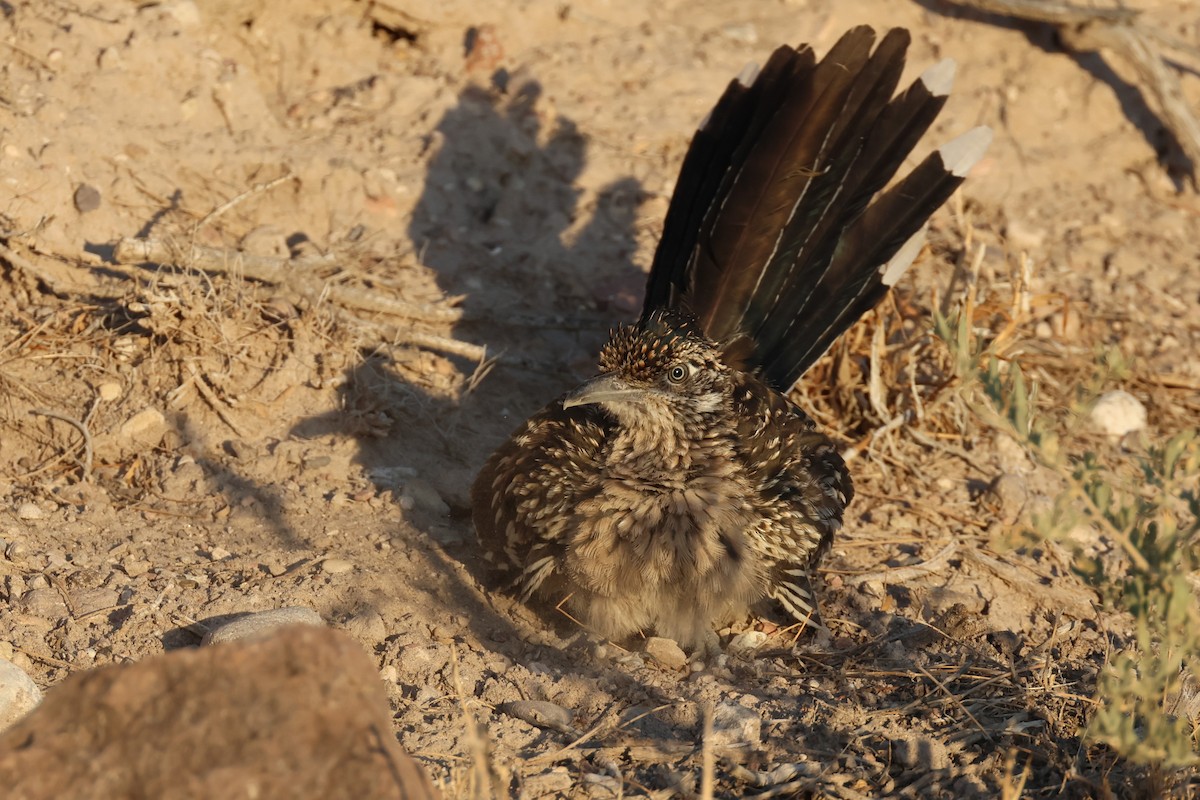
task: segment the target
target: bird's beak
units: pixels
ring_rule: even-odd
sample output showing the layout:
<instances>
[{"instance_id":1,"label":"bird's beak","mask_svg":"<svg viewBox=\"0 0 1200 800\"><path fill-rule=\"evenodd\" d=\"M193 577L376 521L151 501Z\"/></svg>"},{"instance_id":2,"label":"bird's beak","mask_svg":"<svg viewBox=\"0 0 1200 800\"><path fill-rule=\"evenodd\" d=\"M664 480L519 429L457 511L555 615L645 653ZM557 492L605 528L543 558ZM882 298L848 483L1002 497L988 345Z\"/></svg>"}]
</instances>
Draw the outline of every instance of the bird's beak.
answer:
<instances>
[{"instance_id":1,"label":"bird's beak","mask_svg":"<svg viewBox=\"0 0 1200 800\"><path fill-rule=\"evenodd\" d=\"M563 409L584 405L614 402L622 403L637 402L645 398L648 390L632 386L614 375L603 375L589 381L563 399Z\"/></svg>"}]
</instances>

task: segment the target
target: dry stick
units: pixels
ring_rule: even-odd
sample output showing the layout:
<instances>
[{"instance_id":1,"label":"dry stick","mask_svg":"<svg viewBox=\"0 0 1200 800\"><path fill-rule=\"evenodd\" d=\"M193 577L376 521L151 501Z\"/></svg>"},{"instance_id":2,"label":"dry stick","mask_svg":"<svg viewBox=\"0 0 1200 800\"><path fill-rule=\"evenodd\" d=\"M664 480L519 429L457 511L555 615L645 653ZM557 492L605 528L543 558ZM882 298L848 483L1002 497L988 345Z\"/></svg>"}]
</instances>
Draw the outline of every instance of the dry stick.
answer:
<instances>
[{"instance_id":1,"label":"dry stick","mask_svg":"<svg viewBox=\"0 0 1200 800\"><path fill-rule=\"evenodd\" d=\"M72 426L82 435L84 448L82 465L83 471L82 479L86 481L90 478L93 464L93 442L90 432L84 423L74 418L46 409L33 409L28 413L62 421Z\"/></svg>"},{"instance_id":2,"label":"dry stick","mask_svg":"<svg viewBox=\"0 0 1200 800\"><path fill-rule=\"evenodd\" d=\"M36 659L52 666L72 670L76 669L75 665L69 662L58 659L51 656L40 654L13 644L13 650L21 653L31 658Z\"/></svg>"},{"instance_id":3,"label":"dry stick","mask_svg":"<svg viewBox=\"0 0 1200 800\"><path fill-rule=\"evenodd\" d=\"M185 247L159 239L143 239L127 237L118 241L114 251L115 261L128 264L147 262L162 264L185 264L197 270L222 274L233 273L269 284L286 284L296 271L337 263L331 256L311 256L295 259L257 255L198 245Z\"/></svg>"},{"instance_id":4,"label":"dry stick","mask_svg":"<svg viewBox=\"0 0 1200 800\"><path fill-rule=\"evenodd\" d=\"M715 758L712 741L714 710L712 705L708 704L705 708L702 738L702 764L699 796L701 800L713 800L715 788L714 770L715 766Z\"/></svg>"},{"instance_id":5,"label":"dry stick","mask_svg":"<svg viewBox=\"0 0 1200 800\"><path fill-rule=\"evenodd\" d=\"M1100 9L1076 6L1069 3L1052 0L955 0L961 4L967 5L986 12L1038 22L1044 22L1057 25L1077 25L1095 22L1118 23L1131 23L1140 12L1131 9L1119 8Z\"/></svg>"},{"instance_id":6,"label":"dry stick","mask_svg":"<svg viewBox=\"0 0 1200 800\"><path fill-rule=\"evenodd\" d=\"M604 727L610 711L617 703L613 703L599 717L596 723L587 731L577 738L553 753L544 753L527 760L525 764L530 765L545 761L553 761L563 756L568 752L577 748L598 735ZM667 703L648 710L631 719L616 726L618 729L626 727L639 721L645 717L675 705L674 703Z\"/></svg>"},{"instance_id":7,"label":"dry stick","mask_svg":"<svg viewBox=\"0 0 1200 800\"><path fill-rule=\"evenodd\" d=\"M255 185L219 206L209 213L195 224L192 231L192 237L202 228L252 196L266 192L287 181L297 179L294 173L289 169L285 174L272 180Z\"/></svg>"},{"instance_id":8,"label":"dry stick","mask_svg":"<svg viewBox=\"0 0 1200 800\"><path fill-rule=\"evenodd\" d=\"M226 410L225 405L209 386L204 378L193 364L188 364L187 368L191 374L192 383L200 394L222 421L226 423L242 440L251 438L231 417Z\"/></svg>"},{"instance_id":9,"label":"dry stick","mask_svg":"<svg viewBox=\"0 0 1200 800\"><path fill-rule=\"evenodd\" d=\"M1191 176L1194 189L1196 185L1196 173L1200 166L1200 123L1183 94L1177 77L1167 69L1166 63L1148 36L1130 24L1112 25L1092 24L1080 29L1065 32L1064 40L1074 49L1081 51L1111 49L1120 53L1132 63L1141 80L1151 91L1164 118L1164 122L1175 136L1184 152L1192 163Z\"/></svg>"},{"instance_id":10,"label":"dry stick","mask_svg":"<svg viewBox=\"0 0 1200 800\"><path fill-rule=\"evenodd\" d=\"M474 361L481 362L486 358L486 348L482 346L432 334L415 331L396 331L396 339L399 343L413 345L427 349L432 349L463 357Z\"/></svg>"},{"instance_id":11,"label":"dry stick","mask_svg":"<svg viewBox=\"0 0 1200 800\"><path fill-rule=\"evenodd\" d=\"M492 788L491 773L487 764L487 745L476 718L469 708L466 696L460 678L457 648L453 643L450 648L452 684L456 693L460 712L462 716L471 763L472 781L475 791L474 796L490 797Z\"/></svg>"},{"instance_id":12,"label":"dry stick","mask_svg":"<svg viewBox=\"0 0 1200 800\"><path fill-rule=\"evenodd\" d=\"M947 688L945 684L932 674L923 666L917 665L917 669L938 688L950 702L957 706L976 726L983 735L987 738L990 743L995 744L995 741L986 729L965 705L960 697L956 695Z\"/></svg>"},{"instance_id":13,"label":"dry stick","mask_svg":"<svg viewBox=\"0 0 1200 800\"><path fill-rule=\"evenodd\" d=\"M308 256L294 259L256 255L197 245L186 248L158 239L123 238L117 244L113 257L120 263L187 263L192 269L221 274L236 274L265 283L289 286L302 294L317 295L317 291L305 291L303 287L293 286L297 274L322 266L335 266L336 260L331 256ZM431 322L452 323L462 319L462 310L429 304L413 303L393 298L381 298L362 291L331 286L321 286L328 300L340 306L375 311L398 317ZM470 345L461 353L437 336L438 343L433 348L475 358L483 349Z\"/></svg>"},{"instance_id":14,"label":"dry stick","mask_svg":"<svg viewBox=\"0 0 1200 800\"><path fill-rule=\"evenodd\" d=\"M462 308L441 306L430 304L413 303L389 297L382 297L364 290L330 286L328 295L330 300L343 307L352 307L391 315L432 322L453 323L462 319L463 313Z\"/></svg>"},{"instance_id":15,"label":"dry stick","mask_svg":"<svg viewBox=\"0 0 1200 800\"><path fill-rule=\"evenodd\" d=\"M874 572L843 579L844 584L855 586L874 580L890 583L901 583L936 571L942 568L958 551L958 544L952 542L931 558L919 564L907 567Z\"/></svg>"},{"instance_id":16,"label":"dry stick","mask_svg":"<svg viewBox=\"0 0 1200 800\"><path fill-rule=\"evenodd\" d=\"M0 257L7 261L14 267L47 286L51 291L57 294L65 294L59 281L24 257L17 253L5 243L0 242Z\"/></svg>"},{"instance_id":17,"label":"dry stick","mask_svg":"<svg viewBox=\"0 0 1200 800\"><path fill-rule=\"evenodd\" d=\"M1192 165L1190 178L1195 189L1200 166L1200 123L1182 93L1177 77L1167 69L1165 59L1152 39L1171 47L1173 43L1170 39L1143 28L1137 21L1139 11L1122 8L1094 9L1051 0L955 0L955 2L988 12L1031 21L1048 23L1057 26L1063 41L1075 52L1091 52L1107 48L1120 53L1132 63L1141 81L1154 98L1163 116L1163 121L1175 136Z\"/></svg>"}]
</instances>

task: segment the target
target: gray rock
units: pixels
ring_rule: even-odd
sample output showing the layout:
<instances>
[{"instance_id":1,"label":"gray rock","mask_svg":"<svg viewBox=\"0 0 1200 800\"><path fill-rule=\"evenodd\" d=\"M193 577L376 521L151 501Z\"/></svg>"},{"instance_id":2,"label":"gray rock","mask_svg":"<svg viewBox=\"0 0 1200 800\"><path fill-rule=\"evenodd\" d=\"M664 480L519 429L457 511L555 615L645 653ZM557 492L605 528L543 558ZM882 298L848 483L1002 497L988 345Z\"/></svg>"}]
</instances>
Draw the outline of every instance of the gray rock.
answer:
<instances>
[{"instance_id":1,"label":"gray rock","mask_svg":"<svg viewBox=\"0 0 1200 800\"><path fill-rule=\"evenodd\" d=\"M26 614L47 619L59 619L67 615L68 609L65 602L59 592L50 588L35 588L26 591L14 605L17 610Z\"/></svg>"},{"instance_id":2,"label":"gray rock","mask_svg":"<svg viewBox=\"0 0 1200 800\"><path fill-rule=\"evenodd\" d=\"M761 741L762 720L757 712L738 703L724 702L714 708L711 741L714 747L725 747L740 746L757 747Z\"/></svg>"},{"instance_id":3,"label":"gray rock","mask_svg":"<svg viewBox=\"0 0 1200 800\"><path fill-rule=\"evenodd\" d=\"M532 725L557 731L570 736L578 736L579 732L573 725L573 716L570 711L557 704L547 701L520 700L500 704L497 709L502 712L522 720Z\"/></svg>"},{"instance_id":4,"label":"gray rock","mask_svg":"<svg viewBox=\"0 0 1200 800\"><path fill-rule=\"evenodd\" d=\"M1018 475L1009 473L998 476L992 483L988 490L988 496L998 508L1000 519L1008 525L1020 518L1029 500L1029 490L1025 479Z\"/></svg>"},{"instance_id":5,"label":"gray rock","mask_svg":"<svg viewBox=\"0 0 1200 800\"><path fill-rule=\"evenodd\" d=\"M42 701L42 692L29 676L17 665L5 659L0 659L0 731L5 730L22 718Z\"/></svg>"},{"instance_id":6,"label":"gray rock","mask_svg":"<svg viewBox=\"0 0 1200 800\"><path fill-rule=\"evenodd\" d=\"M203 638L201 645L205 646L233 641L263 639L282 628L295 625L323 627L325 623L317 612L307 607L285 607L266 611L251 613L233 620L209 631Z\"/></svg>"},{"instance_id":7,"label":"gray rock","mask_svg":"<svg viewBox=\"0 0 1200 800\"><path fill-rule=\"evenodd\" d=\"M74 193L73 198L74 205L80 213L86 213L98 209L101 204L101 193L94 187L88 184L79 184Z\"/></svg>"}]
</instances>

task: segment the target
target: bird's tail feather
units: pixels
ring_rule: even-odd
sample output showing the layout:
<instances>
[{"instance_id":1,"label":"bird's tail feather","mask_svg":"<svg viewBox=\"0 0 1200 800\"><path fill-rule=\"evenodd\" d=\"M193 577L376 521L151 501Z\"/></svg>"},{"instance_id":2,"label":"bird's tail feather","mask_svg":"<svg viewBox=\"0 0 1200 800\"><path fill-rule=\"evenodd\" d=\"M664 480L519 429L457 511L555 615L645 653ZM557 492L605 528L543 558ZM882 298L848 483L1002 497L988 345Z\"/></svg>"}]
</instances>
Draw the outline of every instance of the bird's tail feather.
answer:
<instances>
[{"instance_id":1,"label":"bird's tail feather","mask_svg":"<svg viewBox=\"0 0 1200 800\"><path fill-rule=\"evenodd\" d=\"M818 63L810 47L780 47L754 79L733 81L693 139L673 196L648 282L644 312L683 307L697 316L705 332L779 389L786 390L851 324L877 303L917 254L926 221L954 191L986 148L991 131L979 128L934 152L905 178L879 196L942 108L953 79L953 62L943 61L926 71L910 88L893 98L910 38L905 30L891 29L875 47L875 33L866 26L850 30Z\"/></svg>"}]
</instances>

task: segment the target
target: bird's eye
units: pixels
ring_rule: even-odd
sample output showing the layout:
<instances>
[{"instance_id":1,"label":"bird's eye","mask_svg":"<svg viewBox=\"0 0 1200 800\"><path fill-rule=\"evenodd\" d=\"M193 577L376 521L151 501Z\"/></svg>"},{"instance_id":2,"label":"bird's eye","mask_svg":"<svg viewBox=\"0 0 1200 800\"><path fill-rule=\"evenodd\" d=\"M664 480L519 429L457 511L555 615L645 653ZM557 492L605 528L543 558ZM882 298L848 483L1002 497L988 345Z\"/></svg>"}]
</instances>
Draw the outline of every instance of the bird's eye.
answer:
<instances>
[{"instance_id":1,"label":"bird's eye","mask_svg":"<svg viewBox=\"0 0 1200 800\"><path fill-rule=\"evenodd\" d=\"M677 365L672 367L668 374L668 380L672 383L678 384L685 380L689 373L687 368L682 365Z\"/></svg>"}]
</instances>

